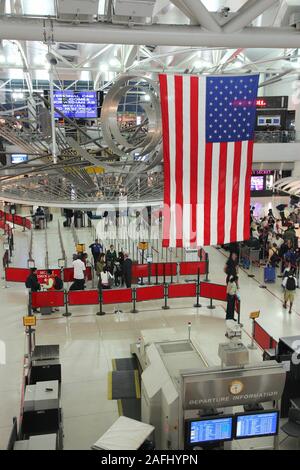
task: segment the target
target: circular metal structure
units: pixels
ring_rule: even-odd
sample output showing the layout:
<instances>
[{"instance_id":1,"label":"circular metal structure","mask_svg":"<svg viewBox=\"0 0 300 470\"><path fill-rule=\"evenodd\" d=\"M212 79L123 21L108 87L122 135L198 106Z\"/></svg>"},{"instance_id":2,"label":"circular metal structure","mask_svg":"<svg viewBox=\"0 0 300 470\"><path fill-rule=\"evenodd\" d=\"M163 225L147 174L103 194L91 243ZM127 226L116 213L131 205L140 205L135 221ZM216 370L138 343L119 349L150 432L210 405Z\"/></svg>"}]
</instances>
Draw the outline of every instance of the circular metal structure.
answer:
<instances>
[{"instance_id":1,"label":"circular metal structure","mask_svg":"<svg viewBox=\"0 0 300 470\"><path fill-rule=\"evenodd\" d=\"M116 154L127 160L131 151L139 149L139 156L142 157L148 155L156 149L161 140L161 117L159 97L159 90L156 82L146 77L138 77L135 75L124 75L117 80L110 89L105 98L102 106L101 117L101 126L104 140L110 149ZM119 119L119 112L122 102L127 93L131 90L139 88L142 83L148 85L147 90L135 104L138 112L138 108L142 108L144 112L144 120L140 123L136 122L136 125L122 131Z\"/></svg>"}]
</instances>

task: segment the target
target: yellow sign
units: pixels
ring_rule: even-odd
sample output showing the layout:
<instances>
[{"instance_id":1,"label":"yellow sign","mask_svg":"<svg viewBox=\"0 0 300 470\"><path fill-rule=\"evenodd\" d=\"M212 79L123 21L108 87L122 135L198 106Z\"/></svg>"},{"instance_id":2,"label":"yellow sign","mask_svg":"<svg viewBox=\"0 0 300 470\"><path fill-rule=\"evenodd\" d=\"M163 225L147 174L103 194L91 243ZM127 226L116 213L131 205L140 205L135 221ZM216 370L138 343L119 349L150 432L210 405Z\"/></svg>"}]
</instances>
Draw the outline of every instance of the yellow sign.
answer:
<instances>
[{"instance_id":1,"label":"yellow sign","mask_svg":"<svg viewBox=\"0 0 300 470\"><path fill-rule=\"evenodd\" d=\"M36 326L36 316L27 316L23 317L23 325L26 326Z\"/></svg>"},{"instance_id":2,"label":"yellow sign","mask_svg":"<svg viewBox=\"0 0 300 470\"><path fill-rule=\"evenodd\" d=\"M260 311L253 311L255 312L251 312L249 315L250 319L257 319L260 315Z\"/></svg>"},{"instance_id":3,"label":"yellow sign","mask_svg":"<svg viewBox=\"0 0 300 470\"><path fill-rule=\"evenodd\" d=\"M92 175L95 174L103 174L105 172L104 168L99 166L100 167L96 166L88 166L90 167L86 167L85 169L87 173Z\"/></svg>"},{"instance_id":4,"label":"yellow sign","mask_svg":"<svg viewBox=\"0 0 300 470\"><path fill-rule=\"evenodd\" d=\"M243 383L241 381L237 380L233 380L230 384L229 386L229 390L232 395L238 395L243 391L244 387Z\"/></svg>"},{"instance_id":5,"label":"yellow sign","mask_svg":"<svg viewBox=\"0 0 300 470\"><path fill-rule=\"evenodd\" d=\"M85 251L85 244L78 244L77 243L76 248L77 253L84 253Z\"/></svg>"},{"instance_id":6,"label":"yellow sign","mask_svg":"<svg viewBox=\"0 0 300 470\"><path fill-rule=\"evenodd\" d=\"M140 250L146 250L148 247L148 242L139 242L138 247Z\"/></svg>"}]
</instances>

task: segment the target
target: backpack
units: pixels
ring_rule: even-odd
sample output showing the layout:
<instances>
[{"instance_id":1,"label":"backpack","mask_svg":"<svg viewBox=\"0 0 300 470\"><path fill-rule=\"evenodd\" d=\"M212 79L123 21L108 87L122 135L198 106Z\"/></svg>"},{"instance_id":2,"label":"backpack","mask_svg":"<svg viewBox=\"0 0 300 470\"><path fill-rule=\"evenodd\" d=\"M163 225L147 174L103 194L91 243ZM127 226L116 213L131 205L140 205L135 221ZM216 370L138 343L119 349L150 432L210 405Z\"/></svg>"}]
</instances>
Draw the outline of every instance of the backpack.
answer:
<instances>
[{"instance_id":1,"label":"backpack","mask_svg":"<svg viewBox=\"0 0 300 470\"><path fill-rule=\"evenodd\" d=\"M54 284L55 290L62 290L64 286L63 283L62 279L57 276L55 276L55 282Z\"/></svg>"},{"instance_id":2,"label":"backpack","mask_svg":"<svg viewBox=\"0 0 300 470\"><path fill-rule=\"evenodd\" d=\"M292 291L295 290L296 286L295 280L294 277L290 276L291 277L288 277L286 284L286 288L288 291Z\"/></svg>"}]
</instances>

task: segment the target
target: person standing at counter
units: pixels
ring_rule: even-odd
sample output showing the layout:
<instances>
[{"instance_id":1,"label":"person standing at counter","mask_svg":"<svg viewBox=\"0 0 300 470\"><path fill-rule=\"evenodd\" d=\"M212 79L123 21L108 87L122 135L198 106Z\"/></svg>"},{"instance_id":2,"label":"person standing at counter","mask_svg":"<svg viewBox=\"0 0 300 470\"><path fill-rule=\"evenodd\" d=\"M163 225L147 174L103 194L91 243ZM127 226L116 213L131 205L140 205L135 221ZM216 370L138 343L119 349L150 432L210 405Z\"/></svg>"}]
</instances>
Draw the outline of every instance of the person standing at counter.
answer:
<instances>
[{"instance_id":1,"label":"person standing at counter","mask_svg":"<svg viewBox=\"0 0 300 470\"><path fill-rule=\"evenodd\" d=\"M123 275L125 283L127 288L129 288L131 287L132 279L132 261L129 257L128 253L125 253L124 255L123 270Z\"/></svg>"}]
</instances>

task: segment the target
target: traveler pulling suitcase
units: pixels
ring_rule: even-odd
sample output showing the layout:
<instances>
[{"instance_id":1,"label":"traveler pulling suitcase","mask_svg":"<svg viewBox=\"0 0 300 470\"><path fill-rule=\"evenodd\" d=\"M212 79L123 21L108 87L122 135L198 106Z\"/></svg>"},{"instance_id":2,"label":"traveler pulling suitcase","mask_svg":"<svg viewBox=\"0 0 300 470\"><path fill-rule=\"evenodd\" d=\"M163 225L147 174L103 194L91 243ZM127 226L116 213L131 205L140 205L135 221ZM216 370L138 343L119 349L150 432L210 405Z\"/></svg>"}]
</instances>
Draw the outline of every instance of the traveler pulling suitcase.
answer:
<instances>
[{"instance_id":1,"label":"traveler pulling suitcase","mask_svg":"<svg viewBox=\"0 0 300 470\"><path fill-rule=\"evenodd\" d=\"M269 283L275 283L276 277L276 272L275 267L270 266L266 266L264 269L264 282Z\"/></svg>"}]
</instances>

